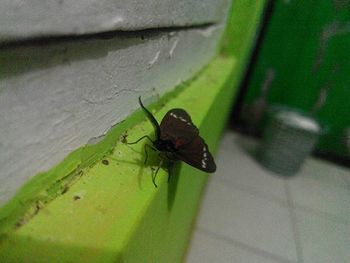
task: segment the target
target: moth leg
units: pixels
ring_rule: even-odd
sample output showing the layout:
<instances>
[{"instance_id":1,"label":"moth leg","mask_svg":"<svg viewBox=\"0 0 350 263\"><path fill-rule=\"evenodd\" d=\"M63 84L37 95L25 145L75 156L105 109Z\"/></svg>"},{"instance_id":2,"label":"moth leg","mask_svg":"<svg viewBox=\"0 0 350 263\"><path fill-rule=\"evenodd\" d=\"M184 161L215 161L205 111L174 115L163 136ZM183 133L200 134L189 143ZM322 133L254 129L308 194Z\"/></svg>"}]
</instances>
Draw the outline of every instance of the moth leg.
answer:
<instances>
[{"instance_id":1,"label":"moth leg","mask_svg":"<svg viewBox=\"0 0 350 263\"><path fill-rule=\"evenodd\" d=\"M151 138L147 135L146 135L144 136L143 136L137 140L133 142L129 143L128 142L125 144L131 145L136 144L142 140L146 138L153 144L153 142Z\"/></svg>"},{"instance_id":2,"label":"moth leg","mask_svg":"<svg viewBox=\"0 0 350 263\"><path fill-rule=\"evenodd\" d=\"M144 162L144 164L146 164L148 159L148 155L147 148L148 148L154 151L156 151L158 150L150 145L146 144L144 145L145 157L146 155Z\"/></svg>"},{"instance_id":3,"label":"moth leg","mask_svg":"<svg viewBox=\"0 0 350 263\"><path fill-rule=\"evenodd\" d=\"M157 168L156 173L155 171L154 176L152 173L152 181L155 187L157 188L157 184L156 184L155 180L161 166L162 166L164 159L163 161L162 157Z\"/></svg>"}]
</instances>

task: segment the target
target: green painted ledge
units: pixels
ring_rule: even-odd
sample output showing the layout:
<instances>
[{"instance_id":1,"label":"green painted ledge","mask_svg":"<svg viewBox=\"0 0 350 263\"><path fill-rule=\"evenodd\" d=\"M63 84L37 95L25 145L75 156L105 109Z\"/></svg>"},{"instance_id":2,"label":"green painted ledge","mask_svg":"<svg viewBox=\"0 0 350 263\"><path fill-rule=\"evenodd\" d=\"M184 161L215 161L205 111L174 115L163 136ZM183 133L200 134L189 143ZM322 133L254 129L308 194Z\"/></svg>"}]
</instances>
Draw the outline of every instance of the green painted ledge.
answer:
<instances>
[{"instance_id":1,"label":"green painted ledge","mask_svg":"<svg viewBox=\"0 0 350 263\"><path fill-rule=\"evenodd\" d=\"M66 191L38 209L33 216L14 231L10 231L1 245L0 261L21 262L25 259L31 258L35 262L167 262L180 262L183 254L178 251L184 251L193 216L207 175L186 165L175 166L175 173L168 185L166 173L162 169L157 178L158 188L154 187L151 180L152 167L143 165L144 154L142 144L131 147L118 141L112 153L104 157L110 164L106 165L100 161L87 168L81 170L79 177ZM233 92L227 83L230 78L235 61L231 58L217 57L199 76L177 94L173 94L163 107L154 114L159 120L169 108L180 107L188 110L194 121L199 127L211 148L215 145L224 124ZM132 141L152 131L152 125L146 119L126 130L128 140Z\"/></svg>"},{"instance_id":2,"label":"green painted ledge","mask_svg":"<svg viewBox=\"0 0 350 263\"><path fill-rule=\"evenodd\" d=\"M11 201L0 209L0 262L123 262L137 263L166 262L175 263L183 260L192 226L193 218L196 213L207 175L185 164L179 164L174 167L174 175L168 184L165 170L161 170L157 178L158 188L154 187L151 180L151 167L143 164L143 152L142 143L128 147L119 140L127 131L127 140L132 141L146 134L151 134L152 128L141 112L137 111L125 121L115 126L101 142L79 149L68 156L62 163L45 173L38 175L24 186ZM231 17L222 44L223 55L219 55L193 79L162 98L157 104L150 107L159 121L167 110L174 107L184 107L191 115L210 147L214 151L221 133L224 127L231 104L247 60L264 5L263 1L252 1L236 0L233 5L233 10L240 14ZM157 158L153 157L150 162L156 164ZM101 160L107 160L109 165L103 164Z\"/></svg>"}]
</instances>

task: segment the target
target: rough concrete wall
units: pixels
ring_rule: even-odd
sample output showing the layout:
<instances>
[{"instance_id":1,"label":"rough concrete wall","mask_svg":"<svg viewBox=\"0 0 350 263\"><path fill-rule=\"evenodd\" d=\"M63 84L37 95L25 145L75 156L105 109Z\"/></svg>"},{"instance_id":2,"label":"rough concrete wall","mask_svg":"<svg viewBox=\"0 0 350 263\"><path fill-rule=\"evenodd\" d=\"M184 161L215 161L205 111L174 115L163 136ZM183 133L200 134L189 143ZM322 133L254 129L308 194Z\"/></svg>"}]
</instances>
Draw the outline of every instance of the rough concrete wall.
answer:
<instances>
[{"instance_id":1,"label":"rough concrete wall","mask_svg":"<svg viewBox=\"0 0 350 263\"><path fill-rule=\"evenodd\" d=\"M220 22L225 14L227 2L226 0L113 0L102 0L98 1L90 0L3 0L0 5L0 41L28 38L51 35L76 35L96 33L116 30L131 31L143 29L167 27L178 27L200 25Z\"/></svg>"},{"instance_id":2,"label":"rough concrete wall","mask_svg":"<svg viewBox=\"0 0 350 263\"><path fill-rule=\"evenodd\" d=\"M4 203L29 179L36 174L50 168L59 162L70 152L88 142L90 138L102 135L112 126L125 118L138 107L137 98L140 94L145 98L154 95L161 95L183 81L189 79L214 56L223 27L221 22L213 24L194 27L125 32L115 31L107 35L93 35L81 37L49 38L47 37L32 41L0 43L0 205ZM4 31L2 25L0 31L16 35L29 27L35 31L28 30L35 36L38 32L46 33L45 28L37 27L30 16L22 19ZM170 25L177 19L170 17L166 11L163 16L159 14L153 18L146 13L144 15L145 26ZM205 20L198 12L189 15L190 8L201 1L194 1L177 1L184 4L176 8L188 8L186 16L179 20L186 24ZM142 17L127 16L132 11L128 10L123 21L126 28L132 23L131 29L137 29L141 24ZM40 12L45 17L41 26L49 28L56 20L48 15L52 11L49 7L47 15L44 9ZM1 14L17 1L0 3L0 20L7 20ZM65 33L71 33L75 26L68 18ZM207 5L212 9L209 13L218 13L217 5L213 2ZM76 23L81 23L86 30L90 24L85 24L78 15ZM71 1L72 11L78 10L77 3ZM100 13L106 12L108 17L109 10L107 5ZM58 28L50 27L50 33L54 32ZM213 14L206 22L212 22ZM30 21L23 27L22 21ZM134 13L139 14L140 10L136 8ZM136 0L129 3L136 6ZM13 19L8 18L7 25ZM145 1L139 1L143 6Z\"/></svg>"}]
</instances>

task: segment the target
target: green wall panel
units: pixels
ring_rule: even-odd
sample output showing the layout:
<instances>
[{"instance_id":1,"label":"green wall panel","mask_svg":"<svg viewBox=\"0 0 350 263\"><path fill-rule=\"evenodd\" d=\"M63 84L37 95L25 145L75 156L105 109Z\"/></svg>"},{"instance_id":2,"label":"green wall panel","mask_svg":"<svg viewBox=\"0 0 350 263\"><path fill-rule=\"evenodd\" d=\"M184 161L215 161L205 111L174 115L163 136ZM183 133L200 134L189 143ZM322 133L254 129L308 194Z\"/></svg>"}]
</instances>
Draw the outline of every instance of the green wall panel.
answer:
<instances>
[{"instance_id":1,"label":"green wall panel","mask_svg":"<svg viewBox=\"0 0 350 263\"><path fill-rule=\"evenodd\" d=\"M317 151L345 158L348 154L344 143L346 128L350 126L350 67L350 1L306 0L287 1L275 0L271 17L267 25L267 29L253 70L244 101L241 117L248 125L255 126L255 129L261 129L262 111L274 108L284 107L293 108L310 114L316 117L325 128L317 147Z\"/></svg>"}]
</instances>

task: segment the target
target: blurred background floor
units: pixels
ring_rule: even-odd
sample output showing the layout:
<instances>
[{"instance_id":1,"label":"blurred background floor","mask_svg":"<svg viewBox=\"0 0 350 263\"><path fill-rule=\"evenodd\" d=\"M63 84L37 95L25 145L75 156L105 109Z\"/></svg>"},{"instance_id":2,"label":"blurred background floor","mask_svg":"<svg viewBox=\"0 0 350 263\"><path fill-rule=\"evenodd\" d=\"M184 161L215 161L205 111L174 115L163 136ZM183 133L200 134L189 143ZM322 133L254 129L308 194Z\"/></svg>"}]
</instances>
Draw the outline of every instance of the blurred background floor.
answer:
<instances>
[{"instance_id":1,"label":"blurred background floor","mask_svg":"<svg viewBox=\"0 0 350 263\"><path fill-rule=\"evenodd\" d=\"M258 146L257 140L228 131L223 137L216 160L218 168L217 172L210 177L202 203L188 253L186 263L232 262L243 263L288 263L292 262L305 263L343 263L350 262L350 173L349 169L318 159L310 157L306 162L298 174L292 177L283 177L272 173L260 166L254 158L254 153Z\"/></svg>"}]
</instances>

